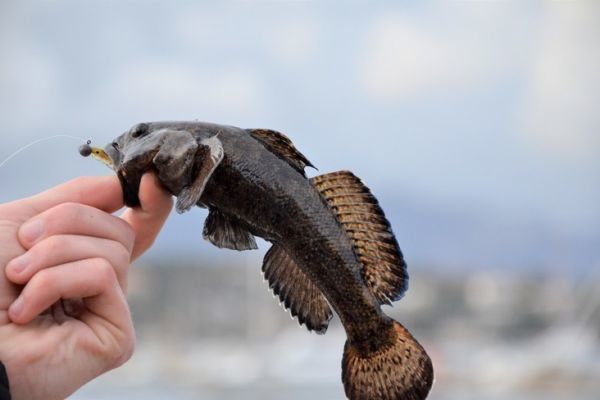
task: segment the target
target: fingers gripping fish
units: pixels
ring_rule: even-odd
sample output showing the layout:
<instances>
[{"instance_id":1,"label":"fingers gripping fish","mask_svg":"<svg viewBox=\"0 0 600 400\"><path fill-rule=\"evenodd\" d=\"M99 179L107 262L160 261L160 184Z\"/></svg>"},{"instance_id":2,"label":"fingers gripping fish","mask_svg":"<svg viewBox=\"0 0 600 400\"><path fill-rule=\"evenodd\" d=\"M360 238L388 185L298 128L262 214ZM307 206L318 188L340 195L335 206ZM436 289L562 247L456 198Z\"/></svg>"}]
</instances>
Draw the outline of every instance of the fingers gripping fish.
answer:
<instances>
[{"instance_id":1,"label":"fingers gripping fish","mask_svg":"<svg viewBox=\"0 0 600 400\"><path fill-rule=\"evenodd\" d=\"M259 236L273 244L266 254L262 268L270 287L292 314L311 331L325 334L333 310L338 314L347 334L342 363L342 378L347 397L352 400L419 400L427 398L433 379L432 363L425 350L402 325L382 313L381 305L400 299L407 288L408 275L401 251L384 214L370 190L351 172L340 171L307 179L303 168L312 165L283 134L269 130L246 130L235 127L196 122L158 122L138 124L102 149L85 145L80 149L82 155L91 155L113 168L122 184L125 203L129 206L139 206L138 192L141 177L147 170L155 170L160 181L177 198L176 211L183 213L195 205L209 209L203 232L203 237L219 247L240 250L257 248L254 237Z\"/></svg>"}]
</instances>

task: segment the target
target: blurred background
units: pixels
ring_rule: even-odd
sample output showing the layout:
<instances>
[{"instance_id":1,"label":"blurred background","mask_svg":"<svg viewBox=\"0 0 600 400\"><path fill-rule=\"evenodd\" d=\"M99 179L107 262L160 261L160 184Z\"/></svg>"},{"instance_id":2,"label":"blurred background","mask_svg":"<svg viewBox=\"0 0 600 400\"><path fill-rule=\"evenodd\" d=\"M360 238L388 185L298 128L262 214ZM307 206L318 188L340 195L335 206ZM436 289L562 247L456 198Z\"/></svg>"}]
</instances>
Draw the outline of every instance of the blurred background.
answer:
<instances>
[{"instance_id":1,"label":"blurred background","mask_svg":"<svg viewBox=\"0 0 600 400\"><path fill-rule=\"evenodd\" d=\"M42 139L0 165L0 202L21 198L77 176L110 173L103 165L80 157L76 149L86 138L103 145L137 122L161 120L202 120L250 128L270 128L285 132L320 171L308 170L309 176L349 168L371 188L388 216L409 264L410 288L404 300L385 310L406 325L431 353L437 373L431 399L596 399L600 389L600 112L600 5L594 1L449 2L235 1L210 2L108 1L0 1L0 163L31 142ZM325 337L307 333L273 299L259 271L268 243L261 241L259 251L241 252L216 249L202 239L203 209L172 216L152 249L133 267L130 298L138 335L137 352L127 365L94 381L75 394L72 399L342 399L341 358L345 336L336 318Z\"/></svg>"}]
</instances>

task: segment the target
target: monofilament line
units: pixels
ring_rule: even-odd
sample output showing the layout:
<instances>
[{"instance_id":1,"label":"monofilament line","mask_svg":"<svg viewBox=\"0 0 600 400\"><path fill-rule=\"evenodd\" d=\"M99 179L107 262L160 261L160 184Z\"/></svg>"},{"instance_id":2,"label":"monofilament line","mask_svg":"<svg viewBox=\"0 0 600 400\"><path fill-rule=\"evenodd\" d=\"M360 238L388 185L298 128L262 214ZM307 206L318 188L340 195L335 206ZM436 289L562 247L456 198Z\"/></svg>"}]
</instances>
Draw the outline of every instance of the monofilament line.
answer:
<instances>
[{"instance_id":1,"label":"monofilament line","mask_svg":"<svg viewBox=\"0 0 600 400\"><path fill-rule=\"evenodd\" d=\"M73 139L80 141L86 142L89 140L78 137L70 135L62 134L59 134L47 137L38 139L20 148L10 155L0 163L0 169L10 160L21 152L38 143L56 138L61 137L65 137Z\"/></svg>"}]
</instances>

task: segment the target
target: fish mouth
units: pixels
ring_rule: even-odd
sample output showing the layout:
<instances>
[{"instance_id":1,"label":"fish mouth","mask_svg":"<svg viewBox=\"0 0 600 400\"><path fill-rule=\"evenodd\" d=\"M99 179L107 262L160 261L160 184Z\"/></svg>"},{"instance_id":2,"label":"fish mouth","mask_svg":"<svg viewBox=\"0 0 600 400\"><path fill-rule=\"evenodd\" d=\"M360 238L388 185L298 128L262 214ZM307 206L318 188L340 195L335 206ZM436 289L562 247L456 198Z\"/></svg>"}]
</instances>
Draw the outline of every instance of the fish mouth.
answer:
<instances>
[{"instance_id":1,"label":"fish mouth","mask_svg":"<svg viewBox=\"0 0 600 400\"><path fill-rule=\"evenodd\" d=\"M125 205L129 207L136 207L141 205L140 200L138 195L142 174L136 171L129 171L122 163L122 154L110 144L104 148L96 147L91 147L91 156L96 160L101 162L110 168L116 173L121 185Z\"/></svg>"},{"instance_id":2,"label":"fish mouth","mask_svg":"<svg viewBox=\"0 0 600 400\"><path fill-rule=\"evenodd\" d=\"M123 195L123 199L126 206L131 207L137 207L141 205L141 203L138 195L139 191L142 174L140 173L129 173L123 168L116 170L122 189Z\"/></svg>"},{"instance_id":3,"label":"fish mouth","mask_svg":"<svg viewBox=\"0 0 600 400\"><path fill-rule=\"evenodd\" d=\"M137 207L141 205L138 193L143 172L131 167L130 163L123 163L122 153L110 144L105 147L105 152L109 158L113 169L116 173L121 185L123 194L123 199L126 206L131 207Z\"/></svg>"}]
</instances>

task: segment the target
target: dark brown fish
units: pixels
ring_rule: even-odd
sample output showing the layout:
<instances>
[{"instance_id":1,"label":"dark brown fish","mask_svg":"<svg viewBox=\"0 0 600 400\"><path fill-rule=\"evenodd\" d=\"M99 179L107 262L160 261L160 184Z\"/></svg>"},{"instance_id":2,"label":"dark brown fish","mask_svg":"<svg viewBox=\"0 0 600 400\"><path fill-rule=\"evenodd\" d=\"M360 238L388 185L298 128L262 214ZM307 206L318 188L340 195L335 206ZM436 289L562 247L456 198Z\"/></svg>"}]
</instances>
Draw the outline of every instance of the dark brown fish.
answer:
<instances>
[{"instance_id":1,"label":"dark brown fish","mask_svg":"<svg viewBox=\"0 0 600 400\"><path fill-rule=\"evenodd\" d=\"M155 169L162 184L177 198L176 210L181 213L196 205L210 209L203 230L203 237L221 248L243 250L256 248L255 235L274 243L265 256L262 270L274 292L295 317L310 330L325 334L334 309L339 316L348 336L342 360L342 377L347 397L353 400L418 400L427 398L433 379L432 363L424 349L403 326L382 313L381 305L400 299L407 288L408 277L404 260L389 223L375 198L361 180L348 171L340 171L307 179L303 168L312 165L283 134L269 130L245 129L198 122L160 122L138 124L103 149L93 148L81 152L103 160L115 170L122 184L126 205L139 206L138 190L142 173Z\"/></svg>"}]
</instances>

